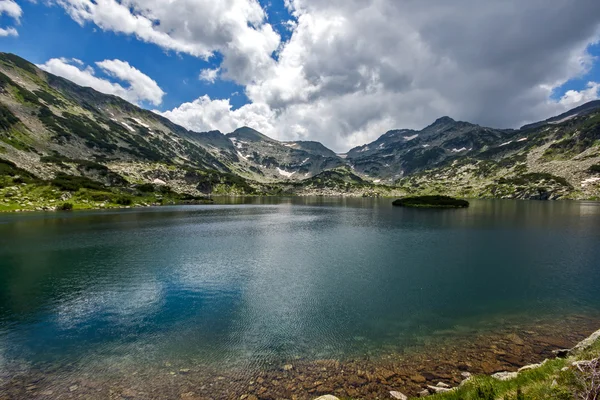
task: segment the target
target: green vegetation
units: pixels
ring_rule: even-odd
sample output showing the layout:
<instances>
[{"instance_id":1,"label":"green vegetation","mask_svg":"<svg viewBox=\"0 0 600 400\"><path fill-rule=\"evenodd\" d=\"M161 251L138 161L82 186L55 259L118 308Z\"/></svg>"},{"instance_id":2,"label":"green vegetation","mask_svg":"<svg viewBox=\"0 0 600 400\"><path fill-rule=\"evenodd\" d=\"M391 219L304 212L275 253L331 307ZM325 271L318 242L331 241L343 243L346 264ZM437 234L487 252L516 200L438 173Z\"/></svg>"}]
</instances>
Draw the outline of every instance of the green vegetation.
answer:
<instances>
[{"instance_id":1,"label":"green vegetation","mask_svg":"<svg viewBox=\"0 0 600 400\"><path fill-rule=\"evenodd\" d=\"M569 187L571 186L565 178L559 177L551 174L545 173L530 173L508 178L500 178L498 181L499 184L526 185L531 184L535 184L543 181L556 183L560 185Z\"/></svg>"},{"instance_id":2,"label":"green vegetation","mask_svg":"<svg viewBox=\"0 0 600 400\"><path fill-rule=\"evenodd\" d=\"M555 359L546 362L540 367L520 372L516 378L504 381L487 376L478 376L470 379L453 391L428 397L434 400L543 400L549 399L560 400L585 399L597 399L600 394L600 359L600 341L598 341L589 348L572 357L565 359ZM572 365L577 361L581 362L579 366Z\"/></svg>"},{"instance_id":3,"label":"green vegetation","mask_svg":"<svg viewBox=\"0 0 600 400\"><path fill-rule=\"evenodd\" d=\"M393 203L394 206L421 208L465 208L469 207L469 202L465 200L457 199L447 196L435 195L437 196L421 196L407 197L396 200Z\"/></svg>"},{"instance_id":4,"label":"green vegetation","mask_svg":"<svg viewBox=\"0 0 600 400\"><path fill-rule=\"evenodd\" d=\"M596 165L592 165L588 170L589 172L594 173L600 173L600 164L594 164Z\"/></svg>"},{"instance_id":5,"label":"green vegetation","mask_svg":"<svg viewBox=\"0 0 600 400\"><path fill-rule=\"evenodd\" d=\"M2 104L0 104L0 130L8 131L11 127L19 122L19 118L14 115L9 109Z\"/></svg>"},{"instance_id":6,"label":"green vegetation","mask_svg":"<svg viewBox=\"0 0 600 400\"><path fill-rule=\"evenodd\" d=\"M72 203L69 203L67 202L62 204L57 207L57 211L69 211L73 210L74 207Z\"/></svg>"},{"instance_id":7,"label":"green vegetation","mask_svg":"<svg viewBox=\"0 0 600 400\"><path fill-rule=\"evenodd\" d=\"M62 190L67 191L74 192L79 190L83 188L86 189L98 190L102 191L107 189L105 185L99 182L86 177L76 176L70 175L60 172L56 176L51 182L52 185Z\"/></svg>"}]
</instances>

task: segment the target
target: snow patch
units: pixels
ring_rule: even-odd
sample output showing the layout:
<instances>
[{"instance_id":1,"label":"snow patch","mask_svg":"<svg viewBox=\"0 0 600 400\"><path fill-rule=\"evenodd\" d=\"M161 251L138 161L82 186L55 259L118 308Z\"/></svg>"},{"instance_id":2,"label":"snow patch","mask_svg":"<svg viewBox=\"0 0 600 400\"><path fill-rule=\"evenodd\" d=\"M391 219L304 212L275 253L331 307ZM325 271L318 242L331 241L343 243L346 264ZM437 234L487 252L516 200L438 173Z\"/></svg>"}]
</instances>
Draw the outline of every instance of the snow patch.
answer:
<instances>
[{"instance_id":1,"label":"snow patch","mask_svg":"<svg viewBox=\"0 0 600 400\"><path fill-rule=\"evenodd\" d=\"M526 137L522 138L521 138L517 140L517 142L521 142L526 141L529 139Z\"/></svg>"},{"instance_id":2,"label":"snow patch","mask_svg":"<svg viewBox=\"0 0 600 400\"><path fill-rule=\"evenodd\" d=\"M124 122L120 122L120 123L132 132L136 132L136 130L126 123Z\"/></svg>"},{"instance_id":3,"label":"snow patch","mask_svg":"<svg viewBox=\"0 0 600 400\"><path fill-rule=\"evenodd\" d=\"M277 166L277 171L279 174L288 178L295 174L297 172L290 172L283 170L278 167Z\"/></svg>"},{"instance_id":4,"label":"snow patch","mask_svg":"<svg viewBox=\"0 0 600 400\"><path fill-rule=\"evenodd\" d=\"M302 161L301 165L303 165L311 159L309 158L307 158L303 161Z\"/></svg>"},{"instance_id":5,"label":"snow patch","mask_svg":"<svg viewBox=\"0 0 600 400\"><path fill-rule=\"evenodd\" d=\"M410 141L415 139L420 135L416 134L414 135L410 136L406 136L402 137L407 141Z\"/></svg>"},{"instance_id":6,"label":"snow patch","mask_svg":"<svg viewBox=\"0 0 600 400\"><path fill-rule=\"evenodd\" d=\"M347 158L347 154L343 153L345 154L337 154L337 156L343 159L346 159Z\"/></svg>"},{"instance_id":7,"label":"snow patch","mask_svg":"<svg viewBox=\"0 0 600 400\"><path fill-rule=\"evenodd\" d=\"M514 141L511 140L511 141L506 142L499 145L499 147L502 147L510 144Z\"/></svg>"},{"instance_id":8,"label":"snow patch","mask_svg":"<svg viewBox=\"0 0 600 400\"><path fill-rule=\"evenodd\" d=\"M367 146L365 147L360 150L357 151L359 152L364 152L369 150L369 147Z\"/></svg>"},{"instance_id":9,"label":"snow patch","mask_svg":"<svg viewBox=\"0 0 600 400\"><path fill-rule=\"evenodd\" d=\"M425 144L421 146L424 148L430 147L430 145L429 144Z\"/></svg>"},{"instance_id":10,"label":"snow patch","mask_svg":"<svg viewBox=\"0 0 600 400\"><path fill-rule=\"evenodd\" d=\"M374 180L373 183L380 183L381 181L381 179L377 179L379 180Z\"/></svg>"},{"instance_id":11,"label":"snow patch","mask_svg":"<svg viewBox=\"0 0 600 400\"><path fill-rule=\"evenodd\" d=\"M248 158L248 157L243 155L241 152L237 151L237 155L241 158L245 160L249 159Z\"/></svg>"},{"instance_id":12,"label":"snow patch","mask_svg":"<svg viewBox=\"0 0 600 400\"><path fill-rule=\"evenodd\" d=\"M150 127L150 126L146 124L142 121L136 118L130 118L133 120L138 124L143 127L149 129Z\"/></svg>"},{"instance_id":13,"label":"snow patch","mask_svg":"<svg viewBox=\"0 0 600 400\"><path fill-rule=\"evenodd\" d=\"M467 151L467 148L465 147L458 149L455 148L450 151L455 152L457 153L460 152Z\"/></svg>"}]
</instances>

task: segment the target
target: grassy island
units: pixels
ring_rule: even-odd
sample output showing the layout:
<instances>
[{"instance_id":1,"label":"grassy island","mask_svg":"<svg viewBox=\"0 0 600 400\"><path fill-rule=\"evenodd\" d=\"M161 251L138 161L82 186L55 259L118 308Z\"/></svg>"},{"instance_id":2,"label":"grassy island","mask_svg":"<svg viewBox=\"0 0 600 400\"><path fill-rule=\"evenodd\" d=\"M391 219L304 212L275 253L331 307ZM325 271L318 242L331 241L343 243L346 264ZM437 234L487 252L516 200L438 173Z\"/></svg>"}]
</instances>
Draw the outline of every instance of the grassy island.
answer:
<instances>
[{"instance_id":1,"label":"grassy island","mask_svg":"<svg viewBox=\"0 0 600 400\"><path fill-rule=\"evenodd\" d=\"M423 208L465 208L469 207L469 202L465 200L457 199L447 196L435 195L437 196L423 196L407 197L396 200L393 203L394 206Z\"/></svg>"}]
</instances>

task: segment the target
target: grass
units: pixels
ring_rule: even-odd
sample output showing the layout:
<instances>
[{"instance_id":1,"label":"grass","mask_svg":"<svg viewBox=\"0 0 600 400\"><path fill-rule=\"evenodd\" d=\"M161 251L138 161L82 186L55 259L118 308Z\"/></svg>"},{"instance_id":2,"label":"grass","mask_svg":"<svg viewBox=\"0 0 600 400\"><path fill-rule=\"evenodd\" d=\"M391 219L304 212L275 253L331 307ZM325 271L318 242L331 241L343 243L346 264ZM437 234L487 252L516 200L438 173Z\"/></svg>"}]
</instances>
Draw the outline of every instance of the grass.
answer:
<instances>
[{"instance_id":1,"label":"grass","mask_svg":"<svg viewBox=\"0 0 600 400\"><path fill-rule=\"evenodd\" d=\"M559 400L571 400L581 393L583 380L575 368L571 366L573 361L597 359L600 355L600 341L596 341L592 346L576 355L566 359L554 359L547 362L541 367L525 371L519 373L517 378L506 381L501 381L488 376L476 376L457 389L450 392L429 396L433 400L546 400L550 399Z\"/></svg>"}]
</instances>

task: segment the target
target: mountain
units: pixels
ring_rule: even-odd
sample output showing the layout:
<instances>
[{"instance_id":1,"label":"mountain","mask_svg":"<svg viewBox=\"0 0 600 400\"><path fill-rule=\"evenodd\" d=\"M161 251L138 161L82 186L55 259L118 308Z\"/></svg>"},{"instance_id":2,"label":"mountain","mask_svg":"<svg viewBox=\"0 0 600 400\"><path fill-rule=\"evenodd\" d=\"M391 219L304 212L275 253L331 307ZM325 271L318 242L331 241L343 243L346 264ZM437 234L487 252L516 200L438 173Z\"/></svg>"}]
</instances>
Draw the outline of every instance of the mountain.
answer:
<instances>
[{"instance_id":1,"label":"mountain","mask_svg":"<svg viewBox=\"0 0 600 400\"><path fill-rule=\"evenodd\" d=\"M389 131L374 142L350 150L347 154L346 160L350 162L355 171L391 183L400 178L421 171L437 167L454 158L469 156L486 150L491 146L511 137L515 132L482 127L466 122L456 121L449 117L442 117L429 126L420 131L406 129Z\"/></svg>"},{"instance_id":2,"label":"mountain","mask_svg":"<svg viewBox=\"0 0 600 400\"><path fill-rule=\"evenodd\" d=\"M591 102L554 118L512 130L491 128L443 117L421 130L401 129L389 131L373 142L339 155L316 141L280 142L248 127L242 127L230 133L190 131L153 112L139 108L116 96L106 95L45 72L18 56L0 52L0 209L28 208L69 199L80 206L198 201L209 194L394 195L435 193L472 197L600 199L600 101Z\"/></svg>"}]
</instances>

